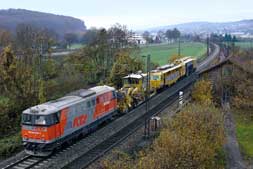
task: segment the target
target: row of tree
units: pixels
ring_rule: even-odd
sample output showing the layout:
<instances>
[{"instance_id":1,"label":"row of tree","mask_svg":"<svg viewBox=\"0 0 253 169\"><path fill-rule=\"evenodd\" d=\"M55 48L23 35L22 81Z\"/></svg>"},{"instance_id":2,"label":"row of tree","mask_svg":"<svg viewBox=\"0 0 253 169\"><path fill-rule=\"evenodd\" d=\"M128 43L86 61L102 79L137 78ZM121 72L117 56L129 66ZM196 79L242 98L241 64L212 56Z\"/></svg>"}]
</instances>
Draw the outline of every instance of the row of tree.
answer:
<instances>
[{"instance_id":1,"label":"row of tree","mask_svg":"<svg viewBox=\"0 0 253 169\"><path fill-rule=\"evenodd\" d=\"M224 35L212 33L210 36L210 40L213 42L217 43L230 42L236 42L239 40L235 37L237 36L233 36L230 34L226 34Z\"/></svg>"},{"instance_id":2,"label":"row of tree","mask_svg":"<svg viewBox=\"0 0 253 169\"><path fill-rule=\"evenodd\" d=\"M169 42L173 42L178 39L179 39L179 38L181 34L181 32L176 28L175 28L172 30L168 29L167 31L161 31L163 30L158 31L156 35L155 36L150 33L149 31L145 31L142 35L145 40L149 43L160 43L165 41Z\"/></svg>"},{"instance_id":3,"label":"row of tree","mask_svg":"<svg viewBox=\"0 0 253 169\"><path fill-rule=\"evenodd\" d=\"M181 41L190 41L199 42L201 41L201 37L197 34L183 34L176 28L172 29L169 29L165 31L161 30L160 30L155 34L150 33L152 32L146 31L142 34L143 38L147 41L147 43L151 44L152 43L160 43L165 42L172 43L179 39L179 37Z\"/></svg>"}]
</instances>

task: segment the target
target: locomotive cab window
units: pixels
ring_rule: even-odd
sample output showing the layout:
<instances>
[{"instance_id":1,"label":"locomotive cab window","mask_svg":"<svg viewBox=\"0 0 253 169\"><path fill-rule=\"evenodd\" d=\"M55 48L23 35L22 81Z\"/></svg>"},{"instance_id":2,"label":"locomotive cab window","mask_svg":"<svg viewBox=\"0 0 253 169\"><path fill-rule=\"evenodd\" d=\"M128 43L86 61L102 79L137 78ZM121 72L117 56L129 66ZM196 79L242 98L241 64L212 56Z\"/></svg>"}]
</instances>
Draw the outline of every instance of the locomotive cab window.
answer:
<instances>
[{"instance_id":1,"label":"locomotive cab window","mask_svg":"<svg viewBox=\"0 0 253 169\"><path fill-rule=\"evenodd\" d=\"M92 106L95 106L96 103L95 99L92 99Z\"/></svg>"},{"instance_id":2,"label":"locomotive cab window","mask_svg":"<svg viewBox=\"0 0 253 169\"><path fill-rule=\"evenodd\" d=\"M47 115L39 115L27 114L23 114L22 117L22 124L27 125L33 125L37 126L35 125L42 126L49 126L59 123L59 114L55 113Z\"/></svg>"},{"instance_id":3,"label":"locomotive cab window","mask_svg":"<svg viewBox=\"0 0 253 169\"><path fill-rule=\"evenodd\" d=\"M139 84L139 79L131 78L128 78L124 79L124 84Z\"/></svg>"},{"instance_id":4,"label":"locomotive cab window","mask_svg":"<svg viewBox=\"0 0 253 169\"><path fill-rule=\"evenodd\" d=\"M89 108L91 107L91 102L89 101L86 102L86 107Z\"/></svg>"},{"instance_id":5,"label":"locomotive cab window","mask_svg":"<svg viewBox=\"0 0 253 169\"><path fill-rule=\"evenodd\" d=\"M151 80L160 80L160 76L158 75L152 75L151 78Z\"/></svg>"},{"instance_id":6,"label":"locomotive cab window","mask_svg":"<svg viewBox=\"0 0 253 169\"><path fill-rule=\"evenodd\" d=\"M127 78L123 80L124 82L124 84L130 84L130 80Z\"/></svg>"},{"instance_id":7,"label":"locomotive cab window","mask_svg":"<svg viewBox=\"0 0 253 169\"><path fill-rule=\"evenodd\" d=\"M46 116L37 115L33 117L35 117L35 125L46 125Z\"/></svg>"},{"instance_id":8,"label":"locomotive cab window","mask_svg":"<svg viewBox=\"0 0 253 169\"><path fill-rule=\"evenodd\" d=\"M115 91L113 91L112 94L112 99L111 100L118 98L117 97L117 95Z\"/></svg>"}]
</instances>

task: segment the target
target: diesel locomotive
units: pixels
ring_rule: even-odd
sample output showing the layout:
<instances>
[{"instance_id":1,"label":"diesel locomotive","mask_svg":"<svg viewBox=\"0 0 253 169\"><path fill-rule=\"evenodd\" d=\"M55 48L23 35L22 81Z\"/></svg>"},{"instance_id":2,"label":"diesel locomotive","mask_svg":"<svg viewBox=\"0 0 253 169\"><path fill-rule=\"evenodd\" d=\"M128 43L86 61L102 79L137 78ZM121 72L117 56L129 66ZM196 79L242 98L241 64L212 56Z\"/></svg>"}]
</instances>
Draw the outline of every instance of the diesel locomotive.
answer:
<instances>
[{"instance_id":1,"label":"diesel locomotive","mask_svg":"<svg viewBox=\"0 0 253 169\"><path fill-rule=\"evenodd\" d=\"M52 153L53 150L59 147L63 144L83 134L89 133L90 131L95 129L98 125L107 120L111 118L117 111L117 103L116 92L115 88L107 86L96 86L98 87L91 88L87 90L82 89L73 93L72 93L65 97L39 105L35 106L23 111L22 116L22 134L23 142L25 149L26 153L33 155L42 156L46 156Z\"/></svg>"}]
</instances>

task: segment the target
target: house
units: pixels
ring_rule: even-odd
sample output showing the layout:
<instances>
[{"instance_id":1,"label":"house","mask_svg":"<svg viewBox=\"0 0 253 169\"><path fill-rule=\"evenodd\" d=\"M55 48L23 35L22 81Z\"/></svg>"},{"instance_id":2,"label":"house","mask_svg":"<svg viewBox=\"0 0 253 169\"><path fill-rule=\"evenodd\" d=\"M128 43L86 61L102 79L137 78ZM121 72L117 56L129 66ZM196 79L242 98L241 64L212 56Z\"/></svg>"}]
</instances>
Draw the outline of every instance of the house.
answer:
<instances>
[{"instance_id":1,"label":"house","mask_svg":"<svg viewBox=\"0 0 253 169\"><path fill-rule=\"evenodd\" d=\"M147 42L143 37L143 36L138 34L134 34L132 35L128 38L129 42L134 43L138 45L143 45L147 44Z\"/></svg>"}]
</instances>

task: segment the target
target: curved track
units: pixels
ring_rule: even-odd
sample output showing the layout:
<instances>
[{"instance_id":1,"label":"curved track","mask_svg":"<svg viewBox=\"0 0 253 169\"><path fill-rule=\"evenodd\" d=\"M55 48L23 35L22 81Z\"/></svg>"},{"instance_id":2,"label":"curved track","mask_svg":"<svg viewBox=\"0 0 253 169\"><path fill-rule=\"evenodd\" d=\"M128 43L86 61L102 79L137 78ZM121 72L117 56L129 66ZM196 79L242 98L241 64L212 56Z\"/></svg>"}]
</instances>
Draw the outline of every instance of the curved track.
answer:
<instances>
[{"instance_id":1,"label":"curved track","mask_svg":"<svg viewBox=\"0 0 253 169\"><path fill-rule=\"evenodd\" d=\"M209 66L212 61L217 57L220 51L220 47L216 44L212 44L214 43L211 44L214 46L214 49L210 55L198 65L197 71L198 73L200 72Z\"/></svg>"}]
</instances>

